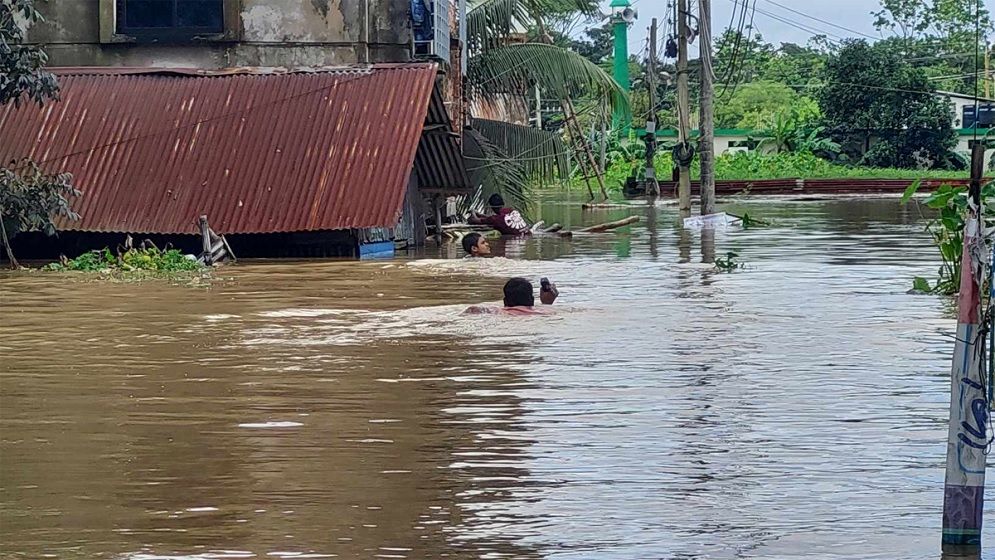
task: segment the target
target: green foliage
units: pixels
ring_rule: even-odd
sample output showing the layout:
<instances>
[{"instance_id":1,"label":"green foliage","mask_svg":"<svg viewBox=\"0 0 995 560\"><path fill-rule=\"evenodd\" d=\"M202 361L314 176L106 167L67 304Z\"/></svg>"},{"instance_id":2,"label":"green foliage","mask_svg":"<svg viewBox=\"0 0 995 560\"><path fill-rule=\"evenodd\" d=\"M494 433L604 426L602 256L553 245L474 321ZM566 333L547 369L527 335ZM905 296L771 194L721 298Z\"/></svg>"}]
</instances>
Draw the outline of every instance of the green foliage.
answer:
<instances>
[{"instance_id":1,"label":"green foliage","mask_svg":"<svg viewBox=\"0 0 995 560\"><path fill-rule=\"evenodd\" d=\"M467 13L467 29L468 43L472 52L479 52L502 45L504 40L519 29L525 29L538 23L542 33L547 33L546 21L578 13L589 16L596 13L598 6L596 0L470 0Z\"/></svg>"},{"instance_id":2,"label":"green foliage","mask_svg":"<svg viewBox=\"0 0 995 560\"><path fill-rule=\"evenodd\" d=\"M839 52L828 61L825 72L825 85L820 91L819 102L827 129L834 141L840 144L844 153L853 161L861 161L867 166L924 169L940 169L951 166L950 152L956 144L956 132L951 128L952 110L946 102L933 94L932 86L922 71L911 66L889 49L869 45L864 41L847 41Z\"/></svg>"},{"instance_id":3,"label":"green foliage","mask_svg":"<svg viewBox=\"0 0 995 560\"><path fill-rule=\"evenodd\" d=\"M755 218L744 212L743 216L739 217L743 229L750 229L760 227L769 227L775 225L770 221L758 218Z\"/></svg>"},{"instance_id":4,"label":"green foliage","mask_svg":"<svg viewBox=\"0 0 995 560\"><path fill-rule=\"evenodd\" d=\"M922 292L949 295L959 292L961 276L961 266L963 251L963 233L969 210L968 188L943 185L923 200L923 204L939 213L937 217L927 223L926 230L933 239L942 259L942 263L938 270L938 278L931 288L927 279L919 277L914 279L913 290ZM995 195L995 183L990 183L981 190L982 207L987 207L987 201ZM908 188L903 196L903 201L908 201L915 193L918 183Z\"/></svg>"},{"instance_id":5,"label":"green foliage","mask_svg":"<svg viewBox=\"0 0 995 560\"><path fill-rule=\"evenodd\" d=\"M549 23L565 22L577 15L591 17L598 13L598 0L471 0L468 13L468 42L470 51L466 89L468 98L499 103L515 102L530 103L537 88L545 99L572 100L580 104L585 101L594 107L594 113L626 115L630 109L627 95L611 77L595 63L566 48L567 36L550 28ZM467 133L469 167L474 168L475 184L482 185L485 192L503 192L507 199L516 201L524 212L530 201L528 182L530 178L548 178L554 169L559 177L566 177L566 151L558 135L479 122L478 128ZM510 45L508 39L520 30L528 30L534 42ZM485 156L488 161L474 160Z\"/></svg>"},{"instance_id":6,"label":"green foliage","mask_svg":"<svg viewBox=\"0 0 995 560\"><path fill-rule=\"evenodd\" d=\"M728 153L716 158L716 177L720 180L739 180L789 178L885 178L889 179L956 178L967 174L939 170L926 172L914 170L889 168L875 168L838 165L807 152L790 152L766 155L754 151L750 152Z\"/></svg>"},{"instance_id":7,"label":"green foliage","mask_svg":"<svg viewBox=\"0 0 995 560\"><path fill-rule=\"evenodd\" d=\"M717 128L759 128L769 125L775 115L800 102L801 96L785 84L766 81L757 81L741 84L715 107L715 120Z\"/></svg>"},{"instance_id":8,"label":"green foliage","mask_svg":"<svg viewBox=\"0 0 995 560\"><path fill-rule=\"evenodd\" d=\"M812 179L874 179L943 179L966 178L966 172L955 172L940 170L925 171L889 168L873 168L835 164L808 152L785 152L765 155L756 151L723 154L715 159L716 180L736 180L791 179L799 178ZM642 157L636 156L628 159L622 158L609 165L606 171L606 184L617 189L634 170L638 170L642 165ZM670 175L673 165L672 155L664 147L655 159L658 176L663 180ZM699 163L696 158L691 167L693 177L699 177ZM571 184L576 189L583 183L574 178Z\"/></svg>"},{"instance_id":9,"label":"green foliage","mask_svg":"<svg viewBox=\"0 0 995 560\"><path fill-rule=\"evenodd\" d=\"M17 107L26 98L41 105L45 100L57 97L58 85L54 76L43 69L47 61L45 52L33 45L26 45L24 30L21 22L29 24L42 21L42 15L35 9L34 0L0 0L0 106L12 103Z\"/></svg>"},{"instance_id":10,"label":"green foliage","mask_svg":"<svg viewBox=\"0 0 995 560\"><path fill-rule=\"evenodd\" d=\"M785 109L775 114L770 125L760 130L761 141L758 147L763 151L771 151L776 154L783 152L792 152L814 154L822 157L835 158L839 153L840 145L832 140L824 136L825 127L815 125L818 120L818 114L817 107L813 108L805 105L796 105Z\"/></svg>"},{"instance_id":11,"label":"green foliage","mask_svg":"<svg viewBox=\"0 0 995 560\"><path fill-rule=\"evenodd\" d=\"M811 46L802 46L791 43L784 43L769 60L762 74L762 80L787 84L799 93L809 94L820 84L828 53L821 49Z\"/></svg>"},{"instance_id":12,"label":"green foliage","mask_svg":"<svg viewBox=\"0 0 995 560\"><path fill-rule=\"evenodd\" d=\"M467 160L467 168L472 184L481 186L473 197L464 197L464 214L482 200L486 200L491 194L500 193L505 200L518 209L528 218L531 213L532 199L531 184L522 163L513 159L500 147L479 131L469 127L464 130L463 141L464 156Z\"/></svg>"},{"instance_id":13,"label":"green foliage","mask_svg":"<svg viewBox=\"0 0 995 560\"><path fill-rule=\"evenodd\" d=\"M876 47L893 51L902 58L922 68L925 74L931 78L931 83L938 89L973 95L976 91L975 68L975 52L977 48L983 52L993 28L990 12L982 3L974 0L881 0L881 10L874 13L878 30L891 30L897 36L877 42ZM981 40L979 45L976 26L980 26Z\"/></svg>"},{"instance_id":14,"label":"green foliage","mask_svg":"<svg viewBox=\"0 0 995 560\"><path fill-rule=\"evenodd\" d=\"M770 44L765 42L760 34L753 34L748 30L742 33L732 29L726 29L715 41L713 48L714 58L714 66L719 82L725 83L740 82L751 82L762 79L771 60L775 55L775 48ZM722 88L719 88L718 92L721 97Z\"/></svg>"},{"instance_id":15,"label":"green foliage","mask_svg":"<svg viewBox=\"0 0 995 560\"><path fill-rule=\"evenodd\" d=\"M73 259L47 265L43 269L51 271L64 271L97 272L106 270L128 272L145 271L163 273L198 271L204 268L198 261L187 258L182 252L176 249L161 250L152 247L147 249L132 248L117 256L112 253L108 248L87 252Z\"/></svg>"},{"instance_id":16,"label":"green foliage","mask_svg":"<svg viewBox=\"0 0 995 560\"><path fill-rule=\"evenodd\" d=\"M559 134L535 128L487 119L473 119L471 125L473 129L479 132L511 158L521 165L524 173L529 179L549 181L559 178L566 179L570 174L568 151L566 146Z\"/></svg>"},{"instance_id":17,"label":"green foliage","mask_svg":"<svg viewBox=\"0 0 995 560\"><path fill-rule=\"evenodd\" d=\"M54 220L60 216L73 220L78 219L78 215L72 211L68 199L81 195L72 185L72 176L66 173L53 175L44 173L38 165L26 159L16 163L12 169L0 168L0 214L7 237L12 238L21 232L32 231L41 231L49 235L55 235Z\"/></svg>"},{"instance_id":18,"label":"green foliage","mask_svg":"<svg viewBox=\"0 0 995 560\"><path fill-rule=\"evenodd\" d=\"M745 268L745 265L737 260L739 254L730 250L725 257L720 257L716 258L715 263L716 269L723 272L729 273Z\"/></svg>"},{"instance_id":19,"label":"green foliage","mask_svg":"<svg viewBox=\"0 0 995 560\"><path fill-rule=\"evenodd\" d=\"M627 95L613 78L592 62L571 51L552 45L537 43L528 43L503 46L488 50L470 59L468 69L468 85L474 95L486 97L511 94L525 96L537 85L547 98L572 99L587 95L602 101L605 111L611 114L626 114L629 110Z\"/></svg>"}]
</instances>

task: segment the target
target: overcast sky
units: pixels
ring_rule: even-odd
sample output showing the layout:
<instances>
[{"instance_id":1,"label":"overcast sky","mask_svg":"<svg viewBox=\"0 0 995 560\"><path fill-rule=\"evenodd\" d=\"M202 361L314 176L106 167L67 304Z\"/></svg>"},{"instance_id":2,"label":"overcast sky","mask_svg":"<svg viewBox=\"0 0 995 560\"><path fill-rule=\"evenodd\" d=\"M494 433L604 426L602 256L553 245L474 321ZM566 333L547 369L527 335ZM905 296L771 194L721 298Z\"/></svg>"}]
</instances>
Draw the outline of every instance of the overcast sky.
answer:
<instances>
[{"instance_id":1,"label":"overcast sky","mask_svg":"<svg viewBox=\"0 0 995 560\"><path fill-rule=\"evenodd\" d=\"M881 8L878 0L758 0L754 23L755 30L761 33L765 40L776 45L786 41L804 45L813 34L825 34L832 40L841 37L859 37L863 34L873 37L880 37L873 25L874 17L869 14ZM651 19L657 17L661 27L665 27L668 16L667 0L631 0L638 13L638 18L630 30L629 44L631 54L638 53L644 48ZM713 30L717 34L728 26L736 0L712 0L713 20ZM990 12L995 13L995 0L984 0L984 4ZM605 1L605 13L609 12ZM789 10L804 13L809 17Z\"/></svg>"}]
</instances>

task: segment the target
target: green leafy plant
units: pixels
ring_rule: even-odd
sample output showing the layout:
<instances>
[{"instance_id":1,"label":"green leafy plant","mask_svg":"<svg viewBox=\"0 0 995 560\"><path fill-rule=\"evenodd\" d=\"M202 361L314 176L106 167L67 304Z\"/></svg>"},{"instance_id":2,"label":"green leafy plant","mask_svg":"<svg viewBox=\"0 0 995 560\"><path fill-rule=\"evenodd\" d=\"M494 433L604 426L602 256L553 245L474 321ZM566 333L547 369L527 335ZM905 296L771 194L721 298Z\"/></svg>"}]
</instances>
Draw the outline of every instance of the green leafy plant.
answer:
<instances>
[{"instance_id":1,"label":"green leafy plant","mask_svg":"<svg viewBox=\"0 0 995 560\"><path fill-rule=\"evenodd\" d=\"M113 254L108 248L87 252L73 259L65 259L61 262L46 265L45 270L58 271L98 272L107 270L126 273L144 271L160 273L189 272L202 270L204 266L197 261L189 258L177 249L171 249L161 250L155 247L129 249L118 255Z\"/></svg>"},{"instance_id":2,"label":"green leafy plant","mask_svg":"<svg viewBox=\"0 0 995 560\"><path fill-rule=\"evenodd\" d=\"M739 254L733 251L727 252L725 257L720 257L716 258L715 263L716 269L728 273L744 268L745 265L737 260Z\"/></svg>"},{"instance_id":3,"label":"green leafy plant","mask_svg":"<svg viewBox=\"0 0 995 560\"><path fill-rule=\"evenodd\" d=\"M937 279L933 285L925 278L916 277L913 282L913 289L920 292L950 295L957 293L960 287L961 274L961 264L963 252L963 233L969 208L968 189L964 187L943 185L921 201L925 206L938 212L938 216L927 223L926 230L932 238L939 251L942 261L937 274ZM989 183L983 187L981 192L982 206L995 194L995 183ZM917 181L906 190L902 197L903 203L908 202L915 193L921 183Z\"/></svg>"},{"instance_id":4,"label":"green leafy plant","mask_svg":"<svg viewBox=\"0 0 995 560\"><path fill-rule=\"evenodd\" d=\"M53 236L56 232L54 221L60 216L70 220L78 219L78 215L71 209L70 200L81 193L72 186L72 176L68 174L46 174L32 161L25 159L12 168L0 168L0 243L4 246L12 268L17 268L18 264L9 241L21 232L40 231Z\"/></svg>"}]
</instances>

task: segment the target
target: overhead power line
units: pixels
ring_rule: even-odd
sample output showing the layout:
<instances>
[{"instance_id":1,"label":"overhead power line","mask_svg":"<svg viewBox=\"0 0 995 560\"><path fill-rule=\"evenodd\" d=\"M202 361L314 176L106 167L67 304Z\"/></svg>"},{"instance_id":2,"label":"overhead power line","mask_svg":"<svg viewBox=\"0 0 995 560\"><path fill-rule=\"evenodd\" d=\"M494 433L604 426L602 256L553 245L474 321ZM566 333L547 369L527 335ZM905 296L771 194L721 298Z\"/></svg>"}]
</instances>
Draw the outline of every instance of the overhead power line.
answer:
<instances>
[{"instance_id":1,"label":"overhead power line","mask_svg":"<svg viewBox=\"0 0 995 560\"><path fill-rule=\"evenodd\" d=\"M765 2L781 8L787 11L830 26L848 32L874 40L879 40L880 38L854 29L839 25L829 21L818 18L776 2L773 0L764 0Z\"/></svg>"}]
</instances>

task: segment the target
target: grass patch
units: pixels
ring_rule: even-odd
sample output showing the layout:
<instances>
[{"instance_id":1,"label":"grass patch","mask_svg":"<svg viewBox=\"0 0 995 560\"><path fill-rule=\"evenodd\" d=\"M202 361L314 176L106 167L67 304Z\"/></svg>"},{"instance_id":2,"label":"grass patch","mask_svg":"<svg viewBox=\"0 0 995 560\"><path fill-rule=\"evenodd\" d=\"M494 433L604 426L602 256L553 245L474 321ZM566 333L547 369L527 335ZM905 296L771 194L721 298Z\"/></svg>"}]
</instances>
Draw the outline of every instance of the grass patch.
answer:
<instances>
[{"instance_id":1,"label":"grass patch","mask_svg":"<svg viewBox=\"0 0 995 560\"><path fill-rule=\"evenodd\" d=\"M809 153L785 153L765 155L754 152L725 153L715 159L716 180L803 179L957 179L970 177L967 171L901 169L860 167L835 164ZM632 171L643 167L643 160L634 159L629 161L617 161L608 167L605 178L608 189L618 191ZM656 174L660 180L670 180L673 161L671 154L665 151L655 157ZM697 179L700 175L700 165L697 159L692 164L692 178ZM582 179L574 178L571 183L572 188L586 188Z\"/></svg>"}]
</instances>

